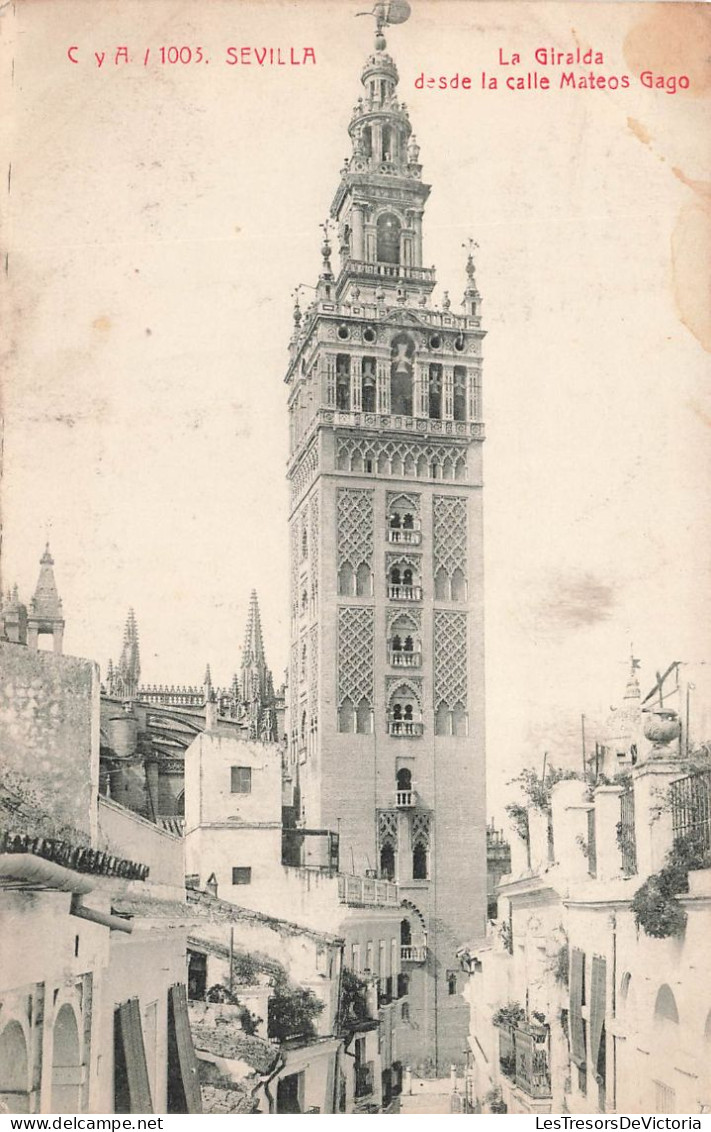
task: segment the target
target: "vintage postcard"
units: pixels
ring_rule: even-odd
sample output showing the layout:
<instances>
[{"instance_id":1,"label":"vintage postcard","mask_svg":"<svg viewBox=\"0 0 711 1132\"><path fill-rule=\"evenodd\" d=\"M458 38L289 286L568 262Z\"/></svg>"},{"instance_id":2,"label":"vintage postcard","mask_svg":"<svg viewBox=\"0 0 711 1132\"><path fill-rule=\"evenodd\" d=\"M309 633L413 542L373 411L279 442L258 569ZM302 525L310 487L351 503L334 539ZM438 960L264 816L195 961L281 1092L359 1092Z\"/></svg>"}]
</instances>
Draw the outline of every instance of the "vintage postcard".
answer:
<instances>
[{"instance_id":1,"label":"vintage postcard","mask_svg":"<svg viewBox=\"0 0 711 1132\"><path fill-rule=\"evenodd\" d=\"M708 565L711 8L704 4L490 0L14 0L0 10L3 318L0 636L0 1110L10 1114L138 1114L143 1121L173 1114L556 1114L562 1117L654 1117L653 1127L701 1128L711 1108L711 702Z\"/></svg>"}]
</instances>

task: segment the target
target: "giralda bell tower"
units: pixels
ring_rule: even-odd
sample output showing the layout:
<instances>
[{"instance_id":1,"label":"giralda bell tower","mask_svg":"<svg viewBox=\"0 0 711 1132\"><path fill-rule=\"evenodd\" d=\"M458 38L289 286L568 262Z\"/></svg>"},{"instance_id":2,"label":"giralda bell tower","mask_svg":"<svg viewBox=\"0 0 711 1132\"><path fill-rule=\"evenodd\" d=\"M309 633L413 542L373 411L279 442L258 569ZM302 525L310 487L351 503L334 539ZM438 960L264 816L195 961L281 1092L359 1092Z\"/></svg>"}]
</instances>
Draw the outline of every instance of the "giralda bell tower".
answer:
<instances>
[{"instance_id":1,"label":"giralda bell tower","mask_svg":"<svg viewBox=\"0 0 711 1132\"><path fill-rule=\"evenodd\" d=\"M455 313L446 293L440 307L431 303L436 271L423 264L423 215L431 187L423 183L418 149L405 105L397 97L398 72L382 33L386 23L402 22L406 4L377 4L375 49L362 67L362 87L349 126L352 151L341 174L322 244L323 265L313 299L303 312L296 303L288 373L290 428L290 558L291 580L290 755L303 828L340 832L340 871L397 880L402 898L401 961L408 993L400 1059L415 1066L432 1059L441 1073L464 1058L468 1021L457 948L483 934L486 899L482 501L481 320L472 249L468 257L461 313ZM333 272L330 230L337 227L339 270ZM321 845L325 838L306 837L304 845Z\"/></svg>"}]
</instances>

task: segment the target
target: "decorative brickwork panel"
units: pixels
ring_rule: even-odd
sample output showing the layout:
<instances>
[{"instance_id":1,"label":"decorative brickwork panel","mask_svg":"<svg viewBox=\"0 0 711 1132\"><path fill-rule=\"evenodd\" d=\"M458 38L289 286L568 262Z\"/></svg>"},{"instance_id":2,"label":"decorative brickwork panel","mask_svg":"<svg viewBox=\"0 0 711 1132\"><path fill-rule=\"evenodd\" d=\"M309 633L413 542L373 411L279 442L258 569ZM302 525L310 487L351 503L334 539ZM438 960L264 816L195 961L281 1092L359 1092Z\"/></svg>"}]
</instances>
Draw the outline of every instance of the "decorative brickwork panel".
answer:
<instances>
[{"instance_id":1,"label":"decorative brickwork panel","mask_svg":"<svg viewBox=\"0 0 711 1132\"><path fill-rule=\"evenodd\" d=\"M434 496L433 501L433 524L434 566L435 572L442 567L450 577L458 568L465 576L467 569L467 502L465 498L453 496Z\"/></svg>"},{"instance_id":2,"label":"decorative brickwork panel","mask_svg":"<svg viewBox=\"0 0 711 1132\"><path fill-rule=\"evenodd\" d=\"M339 708L347 698L355 707L365 699L372 711L374 698L374 612L373 608L357 607L340 607L338 613L338 704Z\"/></svg>"},{"instance_id":3,"label":"decorative brickwork panel","mask_svg":"<svg viewBox=\"0 0 711 1132\"><path fill-rule=\"evenodd\" d=\"M318 627L313 625L309 633L309 714L312 731L316 729L318 718Z\"/></svg>"},{"instance_id":4,"label":"decorative brickwork panel","mask_svg":"<svg viewBox=\"0 0 711 1132\"><path fill-rule=\"evenodd\" d=\"M299 549L299 537L300 523L297 515L292 520L290 535L290 565L291 569L290 578L290 594L292 619L296 620L298 616L299 590L299 568L300 564Z\"/></svg>"},{"instance_id":5,"label":"decorative brickwork panel","mask_svg":"<svg viewBox=\"0 0 711 1132\"><path fill-rule=\"evenodd\" d=\"M311 444L291 474L291 502L293 506L306 490L317 474L319 461L318 454L318 449L315 444Z\"/></svg>"},{"instance_id":6,"label":"decorative brickwork panel","mask_svg":"<svg viewBox=\"0 0 711 1132\"><path fill-rule=\"evenodd\" d=\"M414 812L412 818L411 838L413 849L417 844L422 845L425 849L429 849L430 845L431 827L431 815L427 813Z\"/></svg>"},{"instance_id":7,"label":"decorative brickwork panel","mask_svg":"<svg viewBox=\"0 0 711 1132\"><path fill-rule=\"evenodd\" d=\"M396 851L398 844L398 821L399 815L398 811L390 810L388 811L378 811L378 847L380 851L386 845L391 847Z\"/></svg>"},{"instance_id":8,"label":"decorative brickwork panel","mask_svg":"<svg viewBox=\"0 0 711 1132\"><path fill-rule=\"evenodd\" d=\"M311 499L309 516L310 536L311 580L311 590L314 613L318 594L319 550L320 546L319 537L319 497L315 492Z\"/></svg>"},{"instance_id":9,"label":"decorative brickwork panel","mask_svg":"<svg viewBox=\"0 0 711 1132\"><path fill-rule=\"evenodd\" d=\"M337 466L339 470L361 473L371 472L380 476L397 476L424 480L437 479L466 481L468 477L465 447L444 443L427 443L423 440L384 440L365 436L361 437L339 437L337 445ZM437 425L450 432L466 435L467 426L462 422L420 421L431 429ZM388 422L390 417L380 417L381 422Z\"/></svg>"},{"instance_id":10,"label":"decorative brickwork panel","mask_svg":"<svg viewBox=\"0 0 711 1132\"><path fill-rule=\"evenodd\" d=\"M338 564L339 568L348 563L355 572L363 564L372 569L374 542L374 513L373 492L369 490L356 490L343 488L338 491Z\"/></svg>"},{"instance_id":11,"label":"decorative brickwork panel","mask_svg":"<svg viewBox=\"0 0 711 1132\"><path fill-rule=\"evenodd\" d=\"M445 704L452 710L457 704L467 709L468 678L467 673L467 615L462 612L445 611L437 610L434 615L434 706L436 710L440 704Z\"/></svg>"}]
</instances>

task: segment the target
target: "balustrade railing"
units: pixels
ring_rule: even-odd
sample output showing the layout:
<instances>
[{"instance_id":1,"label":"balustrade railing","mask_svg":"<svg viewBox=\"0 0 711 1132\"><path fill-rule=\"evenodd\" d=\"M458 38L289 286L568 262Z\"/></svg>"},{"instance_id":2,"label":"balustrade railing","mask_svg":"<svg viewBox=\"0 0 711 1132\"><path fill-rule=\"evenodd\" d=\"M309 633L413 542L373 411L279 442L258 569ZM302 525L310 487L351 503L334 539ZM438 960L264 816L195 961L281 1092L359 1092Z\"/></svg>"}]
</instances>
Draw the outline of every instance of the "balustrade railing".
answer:
<instances>
[{"instance_id":1,"label":"balustrade railing","mask_svg":"<svg viewBox=\"0 0 711 1132\"><path fill-rule=\"evenodd\" d=\"M391 736L400 737L420 737L423 733L424 727L423 723L419 722L402 720L389 720L387 726L388 732Z\"/></svg>"},{"instance_id":2,"label":"balustrade railing","mask_svg":"<svg viewBox=\"0 0 711 1132\"><path fill-rule=\"evenodd\" d=\"M362 877L346 874L338 874L338 893L340 902L345 903L362 905L366 904L399 906L398 886L390 881L368 877Z\"/></svg>"},{"instance_id":3,"label":"balustrade railing","mask_svg":"<svg viewBox=\"0 0 711 1132\"><path fill-rule=\"evenodd\" d=\"M427 949L426 945L401 945L401 961L406 962L412 962L421 963L426 961L427 955Z\"/></svg>"},{"instance_id":4,"label":"balustrade railing","mask_svg":"<svg viewBox=\"0 0 711 1132\"><path fill-rule=\"evenodd\" d=\"M421 531L414 529L396 528L390 527L388 530L388 541L391 543L403 543L413 545L421 544Z\"/></svg>"},{"instance_id":5,"label":"balustrade railing","mask_svg":"<svg viewBox=\"0 0 711 1132\"><path fill-rule=\"evenodd\" d=\"M501 1073L532 1098L542 1098L551 1096L551 1081L548 1048L548 1035L546 1030L541 1028L540 1032L531 1025L525 1023L519 1026L503 1026L499 1028L499 1066Z\"/></svg>"},{"instance_id":6,"label":"balustrade railing","mask_svg":"<svg viewBox=\"0 0 711 1132\"><path fill-rule=\"evenodd\" d=\"M411 790L398 790L396 796L398 808L411 808L414 804L414 792Z\"/></svg>"},{"instance_id":7,"label":"balustrade railing","mask_svg":"<svg viewBox=\"0 0 711 1132\"><path fill-rule=\"evenodd\" d=\"M413 651L389 649L389 654L390 664L394 667L420 667L422 660L421 651Z\"/></svg>"},{"instance_id":8,"label":"balustrade railing","mask_svg":"<svg viewBox=\"0 0 711 1132\"><path fill-rule=\"evenodd\" d=\"M422 600L422 587L415 585L391 584L388 587L388 595L390 599L410 601L418 601Z\"/></svg>"}]
</instances>

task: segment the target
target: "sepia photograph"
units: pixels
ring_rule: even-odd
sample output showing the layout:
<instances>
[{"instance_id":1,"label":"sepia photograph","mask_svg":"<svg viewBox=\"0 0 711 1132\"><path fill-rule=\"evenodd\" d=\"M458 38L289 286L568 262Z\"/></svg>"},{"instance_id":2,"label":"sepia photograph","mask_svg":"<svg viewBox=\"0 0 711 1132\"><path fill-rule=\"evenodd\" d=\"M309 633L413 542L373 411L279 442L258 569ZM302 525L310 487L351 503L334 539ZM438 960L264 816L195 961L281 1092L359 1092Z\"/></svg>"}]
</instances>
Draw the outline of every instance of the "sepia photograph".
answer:
<instances>
[{"instance_id":1,"label":"sepia photograph","mask_svg":"<svg viewBox=\"0 0 711 1132\"><path fill-rule=\"evenodd\" d=\"M128 1114L121 1127L169 1129L172 1114L529 1115L528 1127L639 1127L704 1129L711 1113L711 702L710 641L711 5L667 0L14 0L0 8L1 301L0 440L0 1119L5 1127L104 1128L92 1116ZM81 1123L34 1124L39 1113L83 1118Z\"/></svg>"}]
</instances>

